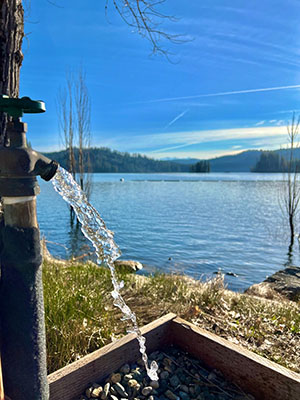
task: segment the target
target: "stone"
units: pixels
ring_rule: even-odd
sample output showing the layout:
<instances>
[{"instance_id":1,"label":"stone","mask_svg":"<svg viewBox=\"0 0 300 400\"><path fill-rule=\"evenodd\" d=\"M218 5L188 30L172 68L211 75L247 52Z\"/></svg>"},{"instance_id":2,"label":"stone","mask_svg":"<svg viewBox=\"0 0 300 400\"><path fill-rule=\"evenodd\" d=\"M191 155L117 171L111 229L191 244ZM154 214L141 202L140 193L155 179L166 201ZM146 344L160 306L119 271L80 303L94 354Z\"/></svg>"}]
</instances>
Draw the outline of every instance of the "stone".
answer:
<instances>
[{"instance_id":1,"label":"stone","mask_svg":"<svg viewBox=\"0 0 300 400\"><path fill-rule=\"evenodd\" d=\"M267 278L261 283L250 286L244 293L248 294L271 299L279 299L286 298L293 301L298 301L300 298L300 267L291 266L279 271Z\"/></svg>"},{"instance_id":2,"label":"stone","mask_svg":"<svg viewBox=\"0 0 300 400\"><path fill-rule=\"evenodd\" d=\"M182 400L190 400L190 398L188 394L184 391L179 391L179 395L181 399Z\"/></svg>"},{"instance_id":3,"label":"stone","mask_svg":"<svg viewBox=\"0 0 300 400\"><path fill-rule=\"evenodd\" d=\"M142 395L145 396L149 396L152 391L153 387L152 389L152 386L147 386L143 388L142 391Z\"/></svg>"},{"instance_id":4,"label":"stone","mask_svg":"<svg viewBox=\"0 0 300 400\"><path fill-rule=\"evenodd\" d=\"M111 382L115 384L120 382L122 379L122 375L119 373L113 373L112 375L111 373L110 380Z\"/></svg>"},{"instance_id":5,"label":"stone","mask_svg":"<svg viewBox=\"0 0 300 400\"><path fill-rule=\"evenodd\" d=\"M124 364L120 369L120 373L122 373L126 375L127 374L129 374L130 370L130 365L128 364Z\"/></svg>"},{"instance_id":6,"label":"stone","mask_svg":"<svg viewBox=\"0 0 300 400\"><path fill-rule=\"evenodd\" d=\"M160 374L160 379L168 379L169 377L169 372L167 371L162 371Z\"/></svg>"},{"instance_id":7,"label":"stone","mask_svg":"<svg viewBox=\"0 0 300 400\"><path fill-rule=\"evenodd\" d=\"M111 386L110 389L110 395L117 396L118 393L117 392L113 386Z\"/></svg>"},{"instance_id":8,"label":"stone","mask_svg":"<svg viewBox=\"0 0 300 400\"><path fill-rule=\"evenodd\" d=\"M132 260L116 260L115 262L114 260L114 265L117 270L125 272L132 273L139 271L139 270L143 269L143 266L140 262Z\"/></svg>"},{"instance_id":9,"label":"stone","mask_svg":"<svg viewBox=\"0 0 300 400\"><path fill-rule=\"evenodd\" d=\"M151 380L150 385L153 389L158 389L160 385L159 386L159 381L152 381Z\"/></svg>"},{"instance_id":10,"label":"stone","mask_svg":"<svg viewBox=\"0 0 300 400\"><path fill-rule=\"evenodd\" d=\"M88 387L85 392L85 394L90 400L92 392L94 388L93 387L93 386L89 387Z\"/></svg>"},{"instance_id":11,"label":"stone","mask_svg":"<svg viewBox=\"0 0 300 400\"><path fill-rule=\"evenodd\" d=\"M118 394L122 397L124 398L128 398L128 393L126 392L124 387L120 383L116 383L113 387Z\"/></svg>"},{"instance_id":12,"label":"stone","mask_svg":"<svg viewBox=\"0 0 300 400\"><path fill-rule=\"evenodd\" d=\"M170 390L168 390L163 394L170 400L180 400L180 398Z\"/></svg>"},{"instance_id":13,"label":"stone","mask_svg":"<svg viewBox=\"0 0 300 400\"><path fill-rule=\"evenodd\" d=\"M93 387L94 385L94 389L93 389L91 394L91 398L100 398L101 394L103 391L103 390L102 386L98 385L96 388L94 384Z\"/></svg>"},{"instance_id":14,"label":"stone","mask_svg":"<svg viewBox=\"0 0 300 400\"><path fill-rule=\"evenodd\" d=\"M108 381L104 386L103 391L101 395L101 398L102 400L106 400L108 396L110 389L110 384Z\"/></svg>"},{"instance_id":15,"label":"stone","mask_svg":"<svg viewBox=\"0 0 300 400\"><path fill-rule=\"evenodd\" d=\"M184 392L189 393L189 389L187 385L180 385L180 390Z\"/></svg>"},{"instance_id":16,"label":"stone","mask_svg":"<svg viewBox=\"0 0 300 400\"><path fill-rule=\"evenodd\" d=\"M175 388L180 385L181 382L180 381L177 375L173 375L170 379L170 383L172 387L173 386Z\"/></svg>"}]
</instances>

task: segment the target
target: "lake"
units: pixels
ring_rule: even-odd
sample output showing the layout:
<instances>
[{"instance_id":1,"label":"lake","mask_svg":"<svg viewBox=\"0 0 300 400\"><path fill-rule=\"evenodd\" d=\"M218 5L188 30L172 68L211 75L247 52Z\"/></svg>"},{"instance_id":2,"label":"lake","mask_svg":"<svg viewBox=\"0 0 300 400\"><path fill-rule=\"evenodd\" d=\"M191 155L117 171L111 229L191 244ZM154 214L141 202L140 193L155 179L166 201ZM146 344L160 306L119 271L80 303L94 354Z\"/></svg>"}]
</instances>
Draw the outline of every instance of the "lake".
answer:
<instances>
[{"instance_id":1,"label":"lake","mask_svg":"<svg viewBox=\"0 0 300 400\"><path fill-rule=\"evenodd\" d=\"M282 174L226 173L194 174L187 173L173 174L104 174L93 174L93 188L91 202L104 219L108 228L115 232L115 240L122 252L122 258L138 260L145 265L144 273L159 271L184 273L198 279L210 277L219 270L226 274L236 274L237 276L226 275L225 280L230 289L242 291L254 283L260 282L276 271L284 267L288 260L288 249L289 239L287 225L279 204L283 189ZM67 258L72 254L77 255L90 253L91 248L78 229L70 227L68 206L54 190L51 183L40 181L41 193L38 197L38 216L41 232L46 237L49 250L54 257ZM299 246L296 242L293 259L294 265L299 265Z\"/></svg>"}]
</instances>

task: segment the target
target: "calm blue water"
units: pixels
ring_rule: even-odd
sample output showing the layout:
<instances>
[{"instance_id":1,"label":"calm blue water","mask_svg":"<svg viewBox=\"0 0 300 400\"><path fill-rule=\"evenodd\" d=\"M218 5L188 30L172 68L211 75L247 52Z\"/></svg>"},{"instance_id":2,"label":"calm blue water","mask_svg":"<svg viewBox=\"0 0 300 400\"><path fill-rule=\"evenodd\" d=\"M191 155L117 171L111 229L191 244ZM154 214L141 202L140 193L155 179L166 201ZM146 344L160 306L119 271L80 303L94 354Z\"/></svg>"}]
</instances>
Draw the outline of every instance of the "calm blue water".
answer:
<instances>
[{"instance_id":1,"label":"calm blue water","mask_svg":"<svg viewBox=\"0 0 300 400\"><path fill-rule=\"evenodd\" d=\"M93 190L91 201L105 220L108 228L115 232L115 239L122 251L124 259L135 259L146 265L145 272L152 272L157 269L182 273L198 278L211 276L220 269L225 273L235 273L239 277L225 276L228 287L235 290L243 290L252 284L262 281L267 276L282 268L288 260L288 231L279 206L279 198L282 191L282 174L224 173L212 174L187 174L93 174ZM48 247L52 255L67 259L72 252L77 255L91 252L89 245L78 230L70 228L68 207L54 190L51 183L40 182L41 193L38 197L38 215L41 231L49 242ZM294 264L299 265L299 247L294 250Z\"/></svg>"}]
</instances>

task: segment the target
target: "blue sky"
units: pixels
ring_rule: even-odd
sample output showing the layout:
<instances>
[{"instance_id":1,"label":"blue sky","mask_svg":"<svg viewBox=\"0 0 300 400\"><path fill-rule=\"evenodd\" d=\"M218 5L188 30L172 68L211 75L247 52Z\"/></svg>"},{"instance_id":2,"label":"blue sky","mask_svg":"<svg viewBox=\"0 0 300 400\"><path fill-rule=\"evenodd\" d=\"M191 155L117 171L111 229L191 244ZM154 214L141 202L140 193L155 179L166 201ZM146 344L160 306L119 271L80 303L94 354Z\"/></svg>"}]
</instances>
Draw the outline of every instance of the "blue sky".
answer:
<instances>
[{"instance_id":1,"label":"blue sky","mask_svg":"<svg viewBox=\"0 0 300 400\"><path fill-rule=\"evenodd\" d=\"M163 41L163 46L173 53L170 63L164 56L151 56L151 44L125 24L115 12L110 0L106 18L103 0L31 0L27 0L25 32L26 38L23 45L24 59L21 75L20 96L27 95L34 99L44 99L48 113L40 115L25 115L23 120L29 123L28 137L35 149L42 151L61 149L56 106L56 99L59 88L65 85L66 70L77 70L82 65L86 72L86 80L92 103L92 145L109 147L121 151L145 154L153 158L178 157L209 158L248 149L271 149L278 148L286 143L286 124L294 111L300 110L300 0L252 0L247 2L240 0L191 0L187 3L180 0L167 0L160 10L179 18L176 22L165 21L161 28L173 34L181 34L188 40L176 46Z\"/></svg>"}]
</instances>

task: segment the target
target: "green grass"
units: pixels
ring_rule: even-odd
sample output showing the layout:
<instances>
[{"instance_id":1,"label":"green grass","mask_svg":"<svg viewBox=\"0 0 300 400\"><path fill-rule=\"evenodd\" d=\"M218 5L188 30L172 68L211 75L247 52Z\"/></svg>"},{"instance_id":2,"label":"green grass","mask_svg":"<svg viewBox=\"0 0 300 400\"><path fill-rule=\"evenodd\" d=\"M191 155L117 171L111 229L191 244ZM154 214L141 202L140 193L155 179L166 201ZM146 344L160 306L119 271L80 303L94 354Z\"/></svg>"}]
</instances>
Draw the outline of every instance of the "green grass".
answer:
<instances>
[{"instance_id":1,"label":"green grass","mask_svg":"<svg viewBox=\"0 0 300 400\"><path fill-rule=\"evenodd\" d=\"M137 315L138 321L141 326L169 312L173 312L182 317L229 340L248 348L265 357L300 373L300 305L287 301L282 303L227 291L224 287L223 278L219 276L210 282L202 283L178 275L156 274L147 278L121 272L118 278L124 280L125 286L122 293L127 303ZM112 289L109 270L92 264L61 263L53 262L44 262L44 286L48 363L48 372L52 372L89 353L125 334L127 325L120 320L121 315L119 310L113 307L110 293Z\"/></svg>"}]
</instances>

